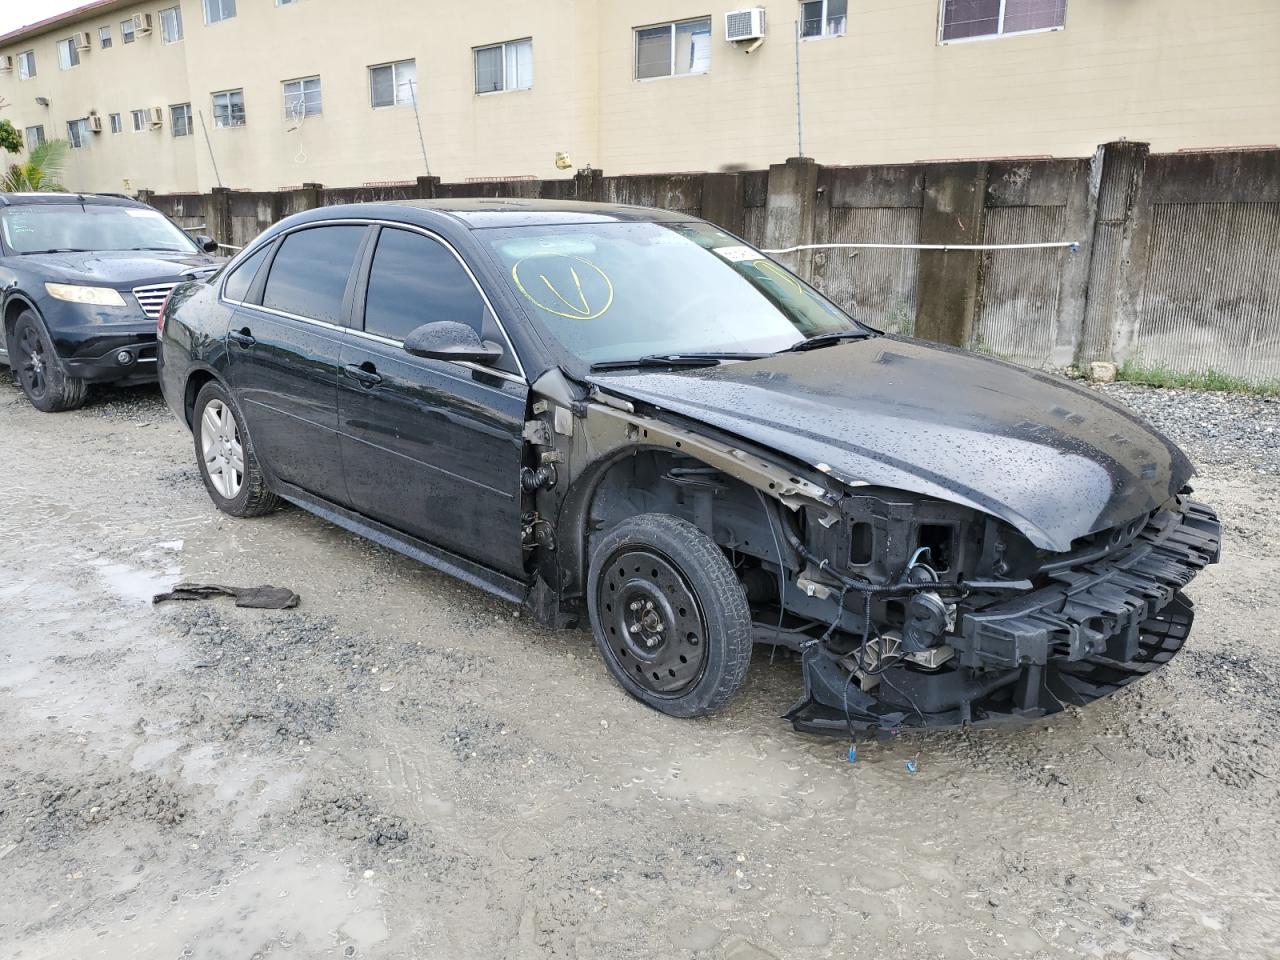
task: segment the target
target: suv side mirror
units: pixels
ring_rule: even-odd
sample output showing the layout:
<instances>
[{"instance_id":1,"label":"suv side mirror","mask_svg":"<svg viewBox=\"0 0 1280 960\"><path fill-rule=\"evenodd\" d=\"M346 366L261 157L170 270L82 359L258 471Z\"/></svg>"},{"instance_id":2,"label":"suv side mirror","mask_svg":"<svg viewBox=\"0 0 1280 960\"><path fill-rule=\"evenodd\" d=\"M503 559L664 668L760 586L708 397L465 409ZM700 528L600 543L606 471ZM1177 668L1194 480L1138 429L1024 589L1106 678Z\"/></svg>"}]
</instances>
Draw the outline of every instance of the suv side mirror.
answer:
<instances>
[{"instance_id":1,"label":"suv side mirror","mask_svg":"<svg viewBox=\"0 0 1280 960\"><path fill-rule=\"evenodd\" d=\"M198 235L194 238L201 251L208 253L216 253L220 245L211 237L204 235Z\"/></svg>"},{"instance_id":2,"label":"suv side mirror","mask_svg":"<svg viewBox=\"0 0 1280 960\"><path fill-rule=\"evenodd\" d=\"M410 332L403 342L404 350L412 355L432 359L492 363L502 355L502 347L490 341L483 341L471 325L454 321L437 321L420 326Z\"/></svg>"}]
</instances>

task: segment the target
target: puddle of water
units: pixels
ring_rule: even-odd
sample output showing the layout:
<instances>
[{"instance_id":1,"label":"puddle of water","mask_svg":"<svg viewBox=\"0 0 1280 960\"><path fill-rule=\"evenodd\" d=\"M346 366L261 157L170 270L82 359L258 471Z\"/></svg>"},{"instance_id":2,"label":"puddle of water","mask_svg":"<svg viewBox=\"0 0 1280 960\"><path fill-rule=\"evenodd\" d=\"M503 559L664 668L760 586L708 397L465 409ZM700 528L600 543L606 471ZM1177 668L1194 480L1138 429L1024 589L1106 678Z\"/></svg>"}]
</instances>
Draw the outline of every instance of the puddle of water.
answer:
<instances>
[{"instance_id":1,"label":"puddle of water","mask_svg":"<svg viewBox=\"0 0 1280 960\"><path fill-rule=\"evenodd\" d=\"M163 573L155 573L118 562L112 562L99 558L89 560L109 591L121 599L132 602L150 604L155 595L166 591L181 580L180 568L176 566L167 567Z\"/></svg>"}]
</instances>

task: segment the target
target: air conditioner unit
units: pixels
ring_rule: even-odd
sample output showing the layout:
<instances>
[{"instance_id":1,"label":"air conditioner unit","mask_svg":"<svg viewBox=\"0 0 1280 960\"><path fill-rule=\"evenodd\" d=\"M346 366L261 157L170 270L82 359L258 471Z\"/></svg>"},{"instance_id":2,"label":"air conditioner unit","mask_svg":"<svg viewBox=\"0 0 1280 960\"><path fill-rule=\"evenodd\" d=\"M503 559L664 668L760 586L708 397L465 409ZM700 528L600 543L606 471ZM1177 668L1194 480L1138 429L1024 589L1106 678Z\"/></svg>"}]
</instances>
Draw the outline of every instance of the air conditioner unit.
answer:
<instances>
[{"instance_id":1,"label":"air conditioner unit","mask_svg":"<svg viewBox=\"0 0 1280 960\"><path fill-rule=\"evenodd\" d=\"M95 133L102 133L102 120L100 116L95 114L90 114L87 118L87 126L89 131Z\"/></svg>"},{"instance_id":2,"label":"air conditioner unit","mask_svg":"<svg viewBox=\"0 0 1280 960\"><path fill-rule=\"evenodd\" d=\"M135 34L140 35L145 35L151 33L152 29L151 15L148 13L135 13L132 17L132 22Z\"/></svg>"},{"instance_id":3,"label":"air conditioner unit","mask_svg":"<svg viewBox=\"0 0 1280 960\"><path fill-rule=\"evenodd\" d=\"M729 12L725 14L725 40L732 42L757 40L765 38L765 10L762 6L748 9Z\"/></svg>"},{"instance_id":4,"label":"air conditioner unit","mask_svg":"<svg viewBox=\"0 0 1280 960\"><path fill-rule=\"evenodd\" d=\"M79 32L75 38L75 44L77 49L81 51L86 51L92 48L91 38L89 32Z\"/></svg>"},{"instance_id":5,"label":"air conditioner unit","mask_svg":"<svg viewBox=\"0 0 1280 960\"><path fill-rule=\"evenodd\" d=\"M163 108L159 107L153 107L148 109L148 117L151 127L157 128L162 126L164 117Z\"/></svg>"},{"instance_id":6,"label":"air conditioner unit","mask_svg":"<svg viewBox=\"0 0 1280 960\"><path fill-rule=\"evenodd\" d=\"M11 55L0 55L0 70L5 72L13 70L13 59Z\"/></svg>"}]
</instances>

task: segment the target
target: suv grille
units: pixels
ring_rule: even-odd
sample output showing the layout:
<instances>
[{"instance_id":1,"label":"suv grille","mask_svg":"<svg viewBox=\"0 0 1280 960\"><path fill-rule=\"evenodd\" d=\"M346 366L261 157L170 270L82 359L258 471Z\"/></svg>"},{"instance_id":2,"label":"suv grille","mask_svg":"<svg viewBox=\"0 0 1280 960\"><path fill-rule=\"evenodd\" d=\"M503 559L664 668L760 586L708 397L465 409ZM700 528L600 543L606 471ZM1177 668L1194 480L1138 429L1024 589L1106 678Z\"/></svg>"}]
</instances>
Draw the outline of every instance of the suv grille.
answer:
<instances>
[{"instance_id":1,"label":"suv grille","mask_svg":"<svg viewBox=\"0 0 1280 960\"><path fill-rule=\"evenodd\" d=\"M154 320L158 319L162 305L167 295L179 284L175 281L166 283L135 287L132 291L147 318Z\"/></svg>"}]
</instances>

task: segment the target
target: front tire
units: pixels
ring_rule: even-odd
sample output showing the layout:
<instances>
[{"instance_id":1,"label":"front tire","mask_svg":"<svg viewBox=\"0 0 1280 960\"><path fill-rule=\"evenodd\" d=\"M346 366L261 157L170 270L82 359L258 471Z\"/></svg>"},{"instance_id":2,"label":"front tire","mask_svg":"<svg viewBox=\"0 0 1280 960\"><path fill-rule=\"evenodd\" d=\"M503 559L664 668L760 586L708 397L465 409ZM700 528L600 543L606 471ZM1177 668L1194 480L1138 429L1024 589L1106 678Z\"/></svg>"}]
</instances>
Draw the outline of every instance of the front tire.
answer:
<instances>
[{"instance_id":1,"label":"front tire","mask_svg":"<svg viewBox=\"0 0 1280 960\"><path fill-rule=\"evenodd\" d=\"M255 517L271 512L279 506L279 498L269 490L241 416L228 391L218 382L210 381L198 393L194 407L192 429L198 467L208 494L219 510L236 517Z\"/></svg>"},{"instance_id":2,"label":"front tire","mask_svg":"<svg viewBox=\"0 0 1280 960\"><path fill-rule=\"evenodd\" d=\"M37 316L31 310L24 310L17 318L8 347L12 369L27 399L35 408L44 412L63 412L79 408L86 402L89 385L82 379L70 376L65 372L48 334Z\"/></svg>"},{"instance_id":3,"label":"front tire","mask_svg":"<svg viewBox=\"0 0 1280 960\"><path fill-rule=\"evenodd\" d=\"M704 716L723 707L745 680L753 643L750 613L745 593L725 555L710 537L687 521L665 514L647 514L627 519L603 535L592 551L587 587L587 601L595 640L612 675L634 698L664 713L681 718Z\"/></svg>"}]
</instances>

